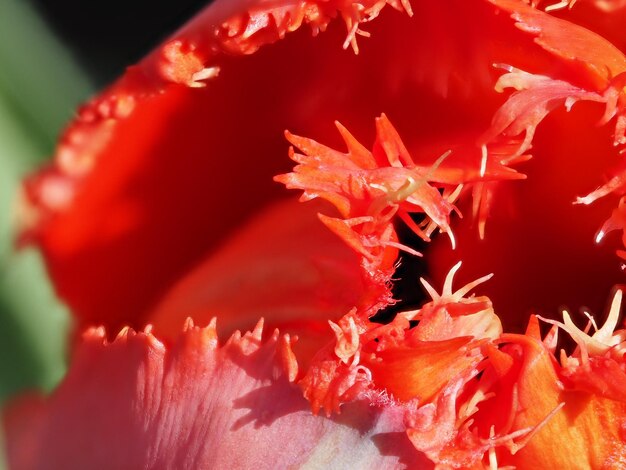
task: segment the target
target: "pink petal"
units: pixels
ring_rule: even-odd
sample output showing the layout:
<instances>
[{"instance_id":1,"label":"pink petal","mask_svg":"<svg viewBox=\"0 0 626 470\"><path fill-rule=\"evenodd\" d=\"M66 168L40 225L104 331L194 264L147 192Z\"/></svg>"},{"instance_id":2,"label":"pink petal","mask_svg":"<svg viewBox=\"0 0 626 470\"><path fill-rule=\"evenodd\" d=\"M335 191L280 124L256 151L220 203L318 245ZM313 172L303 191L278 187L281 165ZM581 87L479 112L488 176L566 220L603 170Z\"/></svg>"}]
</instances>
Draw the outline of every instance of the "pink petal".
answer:
<instances>
[{"instance_id":1,"label":"pink petal","mask_svg":"<svg viewBox=\"0 0 626 470\"><path fill-rule=\"evenodd\" d=\"M260 327L242 337L236 333L224 346L218 346L214 323L206 328L188 327L172 346L165 345L148 332L123 331L112 343L107 343L103 329L90 329L77 351L70 373L57 391L50 397L16 403L6 415L9 459L14 469L40 468L291 468L332 466L336 468L432 468L412 446L403 431L404 409L390 405L383 408L370 406L369 401L358 401L344 407L341 415L330 418L313 416L299 389L290 383L282 372L280 357L284 352L277 333L262 344Z\"/></svg>"}]
</instances>

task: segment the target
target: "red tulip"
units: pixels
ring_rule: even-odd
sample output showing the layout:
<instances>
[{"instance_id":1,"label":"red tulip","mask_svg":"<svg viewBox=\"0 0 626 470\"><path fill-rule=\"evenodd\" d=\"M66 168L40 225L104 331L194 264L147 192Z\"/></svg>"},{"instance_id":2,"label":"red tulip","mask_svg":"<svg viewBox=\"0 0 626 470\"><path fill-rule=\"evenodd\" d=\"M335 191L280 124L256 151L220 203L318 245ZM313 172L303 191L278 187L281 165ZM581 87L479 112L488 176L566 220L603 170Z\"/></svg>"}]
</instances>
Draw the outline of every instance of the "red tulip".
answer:
<instances>
[{"instance_id":1,"label":"red tulip","mask_svg":"<svg viewBox=\"0 0 626 470\"><path fill-rule=\"evenodd\" d=\"M620 329L626 213L626 167L621 159L626 140L626 17L620 1L547 3L506 0L432 2L399 0L276 2L218 0L83 109L62 137L53 163L24 182L21 241L41 248L57 291L75 313L77 338L68 376L50 397L21 397L6 410L8 453L13 467L288 468L626 468L626 330ZM423 278L403 274L398 264L418 266ZM599 328L593 315L609 303L607 321ZM418 306L399 297L424 290ZM622 231L622 244L609 232ZM584 306L587 318L572 312Z\"/></svg>"}]
</instances>

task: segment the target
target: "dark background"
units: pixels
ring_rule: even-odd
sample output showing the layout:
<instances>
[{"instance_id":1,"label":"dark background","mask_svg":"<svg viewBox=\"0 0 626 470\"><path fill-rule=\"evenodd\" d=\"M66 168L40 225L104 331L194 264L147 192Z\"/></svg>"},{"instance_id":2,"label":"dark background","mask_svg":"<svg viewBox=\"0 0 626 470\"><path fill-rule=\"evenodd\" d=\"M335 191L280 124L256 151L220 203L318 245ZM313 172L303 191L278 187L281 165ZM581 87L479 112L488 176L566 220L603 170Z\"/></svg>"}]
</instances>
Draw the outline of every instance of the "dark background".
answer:
<instances>
[{"instance_id":1,"label":"dark background","mask_svg":"<svg viewBox=\"0 0 626 470\"><path fill-rule=\"evenodd\" d=\"M138 61L150 50L175 31L198 11L211 2L206 0L179 0L167 2L160 2L152 0L108 0L104 2L96 2L81 0L31 0L53 30L72 51L98 87L109 83L122 73L125 67Z\"/></svg>"}]
</instances>

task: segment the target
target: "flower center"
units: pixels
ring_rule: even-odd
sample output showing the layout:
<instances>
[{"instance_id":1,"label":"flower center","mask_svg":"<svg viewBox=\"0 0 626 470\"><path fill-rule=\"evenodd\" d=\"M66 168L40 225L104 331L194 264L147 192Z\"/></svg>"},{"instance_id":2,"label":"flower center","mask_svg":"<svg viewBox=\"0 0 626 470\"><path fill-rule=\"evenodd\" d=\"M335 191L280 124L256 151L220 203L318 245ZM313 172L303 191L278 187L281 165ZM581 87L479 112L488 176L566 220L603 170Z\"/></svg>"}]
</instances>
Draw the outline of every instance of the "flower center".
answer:
<instances>
[{"instance_id":1,"label":"flower center","mask_svg":"<svg viewBox=\"0 0 626 470\"><path fill-rule=\"evenodd\" d=\"M393 276L392 293L396 303L388 306L379 312L371 319L376 322L385 323L390 321L400 312L419 308L431 299L418 282L421 277L428 277L429 273L424 258L417 257L405 251L400 251L396 269ZM401 222L394 224L400 243L423 253L429 245L419 237L405 224ZM447 238L443 233L436 238ZM424 217L418 216L416 222ZM441 240L445 242L450 240Z\"/></svg>"},{"instance_id":2,"label":"flower center","mask_svg":"<svg viewBox=\"0 0 626 470\"><path fill-rule=\"evenodd\" d=\"M623 263L615 253L620 247L619 235L611 234L599 243L595 240L599 229L617 205L616 199L609 197L599 200L588 206L573 204L577 197L586 194L605 182L607 172L615 163L617 156L604 129L593 128L583 110L569 114L557 113L538 129L533 148L534 158L519 169L528 175L528 180L502 184L496 195L493 210L487 222L485 237L482 241L471 218L471 200L460 206L465 218L452 224L458 243L457 249L452 251L445 237L437 237L425 252L428 276L435 285L440 285L451 267L460 259L464 263L458 281L461 285L485 274L494 273L494 278L481 286L478 294L490 297L506 331L524 331L530 313L560 319L563 308L571 312L575 322L583 326L587 321L580 310L591 312L602 320L613 286L624 282ZM583 136L573 140L572 135Z\"/></svg>"}]
</instances>

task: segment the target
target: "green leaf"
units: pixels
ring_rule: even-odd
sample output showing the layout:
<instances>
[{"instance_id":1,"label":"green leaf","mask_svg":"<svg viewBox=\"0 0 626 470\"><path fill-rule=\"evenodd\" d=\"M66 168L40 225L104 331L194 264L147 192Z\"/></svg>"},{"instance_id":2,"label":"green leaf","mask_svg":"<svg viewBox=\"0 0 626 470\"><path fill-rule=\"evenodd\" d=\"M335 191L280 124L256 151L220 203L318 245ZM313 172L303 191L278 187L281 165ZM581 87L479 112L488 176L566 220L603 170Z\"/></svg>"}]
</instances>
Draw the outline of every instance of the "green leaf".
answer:
<instances>
[{"instance_id":1,"label":"green leaf","mask_svg":"<svg viewBox=\"0 0 626 470\"><path fill-rule=\"evenodd\" d=\"M66 310L54 293L39 254L33 250L15 251L13 242L16 194L23 176L52 154L57 136L79 102L83 101L91 94L91 86L67 52L28 3L23 0L0 0L0 346L0 403L23 389L51 390L63 376L66 366L66 351L69 317ZM0 469L4 468L2 454L0 449Z\"/></svg>"}]
</instances>

